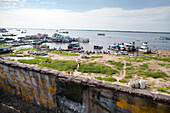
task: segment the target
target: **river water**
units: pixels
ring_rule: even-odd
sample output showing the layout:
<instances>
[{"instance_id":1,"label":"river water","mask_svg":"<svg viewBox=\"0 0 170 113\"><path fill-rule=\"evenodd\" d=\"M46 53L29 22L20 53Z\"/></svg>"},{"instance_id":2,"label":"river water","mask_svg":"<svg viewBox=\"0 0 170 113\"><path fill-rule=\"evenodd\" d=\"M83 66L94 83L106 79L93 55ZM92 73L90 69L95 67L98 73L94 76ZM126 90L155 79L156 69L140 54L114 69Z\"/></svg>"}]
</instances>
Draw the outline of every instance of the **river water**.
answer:
<instances>
[{"instance_id":1,"label":"river water","mask_svg":"<svg viewBox=\"0 0 170 113\"><path fill-rule=\"evenodd\" d=\"M103 46L103 50L107 50L107 48L115 42L118 43L130 43L134 41L136 44L136 46L142 46L140 45L144 42L148 42L148 44L152 51L157 50L170 50L170 40L158 40L159 37L166 37L170 38L170 34L149 33L140 33L122 32L114 32L98 31L94 31L76 30L66 30L70 33L68 35L74 38L80 37L85 38L89 38L91 42L87 43L80 43L81 47L82 45L85 50L93 50L94 43L95 44L101 45ZM12 30L8 32L19 34L17 36L36 34L38 33L47 34L50 36L51 36L57 31L54 29L21 29L23 30L27 30L27 31L26 35L25 33L21 34L21 31ZM54 43L47 43L45 44L50 45L50 48L58 48L60 47L64 49L67 49L68 44ZM96 35L99 33L103 33L106 35L104 36L100 36Z\"/></svg>"}]
</instances>

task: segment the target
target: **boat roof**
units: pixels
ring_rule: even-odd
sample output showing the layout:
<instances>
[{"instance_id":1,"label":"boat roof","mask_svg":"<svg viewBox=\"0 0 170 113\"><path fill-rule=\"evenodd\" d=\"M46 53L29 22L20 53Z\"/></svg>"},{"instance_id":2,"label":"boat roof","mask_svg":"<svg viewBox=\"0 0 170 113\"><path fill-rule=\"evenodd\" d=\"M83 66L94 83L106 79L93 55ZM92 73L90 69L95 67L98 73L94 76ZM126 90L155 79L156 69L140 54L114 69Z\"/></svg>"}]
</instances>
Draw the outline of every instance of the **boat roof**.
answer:
<instances>
[{"instance_id":1,"label":"boat roof","mask_svg":"<svg viewBox=\"0 0 170 113\"><path fill-rule=\"evenodd\" d=\"M133 45L129 43L128 43L124 43L124 45Z\"/></svg>"},{"instance_id":2,"label":"boat roof","mask_svg":"<svg viewBox=\"0 0 170 113\"><path fill-rule=\"evenodd\" d=\"M79 42L71 42L71 44L79 44Z\"/></svg>"},{"instance_id":3,"label":"boat roof","mask_svg":"<svg viewBox=\"0 0 170 113\"><path fill-rule=\"evenodd\" d=\"M56 32L56 33L65 37L68 37L70 35L68 34L63 33L59 32Z\"/></svg>"}]
</instances>

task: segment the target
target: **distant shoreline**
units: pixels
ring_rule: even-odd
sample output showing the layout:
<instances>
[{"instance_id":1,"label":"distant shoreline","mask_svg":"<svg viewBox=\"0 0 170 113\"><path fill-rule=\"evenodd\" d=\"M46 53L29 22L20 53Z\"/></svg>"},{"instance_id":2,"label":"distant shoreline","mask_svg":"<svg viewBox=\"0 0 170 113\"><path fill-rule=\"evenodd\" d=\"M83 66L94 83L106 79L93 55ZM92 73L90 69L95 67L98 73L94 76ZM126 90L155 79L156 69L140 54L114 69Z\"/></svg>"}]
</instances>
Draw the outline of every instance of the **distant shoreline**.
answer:
<instances>
[{"instance_id":1,"label":"distant shoreline","mask_svg":"<svg viewBox=\"0 0 170 113\"><path fill-rule=\"evenodd\" d=\"M161 34L170 34L170 32L154 32L140 31L128 31L114 30L86 30L72 29L60 29L63 30L69 30L82 31L93 31L106 32L119 32L132 33L148 33Z\"/></svg>"},{"instance_id":2,"label":"distant shoreline","mask_svg":"<svg viewBox=\"0 0 170 113\"><path fill-rule=\"evenodd\" d=\"M131 30L133 31L119 30L97 30L83 29L52 29L38 28L6 28L9 29L26 29L39 30L66 30L79 31L92 31L105 32L118 32L131 33L146 33L159 34L170 34L170 32L158 32L154 31L156 32L152 31L135 31Z\"/></svg>"}]
</instances>

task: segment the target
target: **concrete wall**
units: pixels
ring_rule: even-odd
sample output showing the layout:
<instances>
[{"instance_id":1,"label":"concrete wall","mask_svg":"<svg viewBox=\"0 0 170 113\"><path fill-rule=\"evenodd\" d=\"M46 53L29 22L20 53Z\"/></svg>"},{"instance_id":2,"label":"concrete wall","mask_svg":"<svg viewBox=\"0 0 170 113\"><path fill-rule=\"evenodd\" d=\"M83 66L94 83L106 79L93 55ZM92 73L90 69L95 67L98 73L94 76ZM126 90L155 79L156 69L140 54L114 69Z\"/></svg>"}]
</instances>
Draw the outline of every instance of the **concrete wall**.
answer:
<instances>
[{"instance_id":1,"label":"concrete wall","mask_svg":"<svg viewBox=\"0 0 170 113\"><path fill-rule=\"evenodd\" d=\"M5 61L0 60L0 90L10 96L3 96L6 98L13 97L7 101L15 101L9 104L15 107L24 112L28 107L17 107L20 106L34 106L38 110L42 112L41 109L46 109L53 110L50 112L62 113L128 113L135 112L133 113L146 112L153 112L166 113L170 108L170 97L165 95L157 94L153 94L146 90L136 89L132 89L128 87L116 85L117 84L104 83L100 81L96 80L92 80L81 77L66 75L62 74L55 70L51 70L40 68L35 67L30 65L18 64L13 62ZM5 98L0 98L0 102L6 102ZM24 103L22 104L14 105L13 103ZM43 112L49 112L48 110L43 110ZM29 110L26 112L35 112L33 111ZM18 101L15 100L22 100L24 102Z\"/></svg>"},{"instance_id":2,"label":"concrete wall","mask_svg":"<svg viewBox=\"0 0 170 113\"><path fill-rule=\"evenodd\" d=\"M21 65L16 66L15 64L10 64L10 63L8 64L0 64L0 86L4 91L17 96L22 97L26 102L33 103L49 108L56 108L55 95L56 88L55 87L55 79L56 77L49 74L41 73L38 72L38 70L32 70L29 66ZM27 69L24 69L25 68Z\"/></svg>"}]
</instances>

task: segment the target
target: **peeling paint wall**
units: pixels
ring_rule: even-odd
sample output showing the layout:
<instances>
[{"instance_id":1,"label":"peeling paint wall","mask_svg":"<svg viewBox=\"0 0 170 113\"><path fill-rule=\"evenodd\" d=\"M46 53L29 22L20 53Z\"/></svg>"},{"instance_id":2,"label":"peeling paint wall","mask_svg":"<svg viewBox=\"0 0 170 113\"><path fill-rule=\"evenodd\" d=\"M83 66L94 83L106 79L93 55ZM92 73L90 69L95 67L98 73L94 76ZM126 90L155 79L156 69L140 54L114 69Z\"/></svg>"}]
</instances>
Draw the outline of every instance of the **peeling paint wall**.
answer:
<instances>
[{"instance_id":1,"label":"peeling paint wall","mask_svg":"<svg viewBox=\"0 0 170 113\"><path fill-rule=\"evenodd\" d=\"M13 95L16 95L21 97L27 102L31 103L35 103L38 105L44 106L44 107L56 109L55 94L56 89L55 86L55 77L46 75L45 74L41 74L37 72L15 67L15 68L0 64L0 87L4 89L3 90Z\"/></svg>"}]
</instances>

